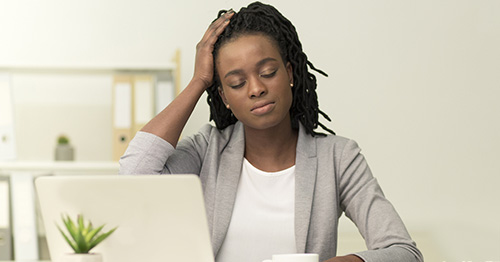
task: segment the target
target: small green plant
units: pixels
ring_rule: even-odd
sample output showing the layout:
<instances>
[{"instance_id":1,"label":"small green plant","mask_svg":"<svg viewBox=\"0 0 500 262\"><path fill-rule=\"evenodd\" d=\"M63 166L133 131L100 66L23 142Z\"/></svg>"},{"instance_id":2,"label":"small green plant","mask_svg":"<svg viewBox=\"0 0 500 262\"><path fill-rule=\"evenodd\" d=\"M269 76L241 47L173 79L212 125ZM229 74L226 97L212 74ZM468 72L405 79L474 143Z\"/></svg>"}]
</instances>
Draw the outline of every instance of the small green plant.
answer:
<instances>
[{"instance_id":1,"label":"small green plant","mask_svg":"<svg viewBox=\"0 0 500 262\"><path fill-rule=\"evenodd\" d=\"M61 228L57 225L59 230L67 242L72 248L76 253L89 253L89 251L105 239L114 232L118 228L116 227L105 233L99 234L102 229L104 225L94 228L89 220L86 226L84 220L83 215L79 214L75 223L67 214L66 216L62 215L62 219L67 230L70 235L66 235Z\"/></svg>"},{"instance_id":2,"label":"small green plant","mask_svg":"<svg viewBox=\"0 0 500 262\"><path fill-rule=\"evenodd\" d=\"M60 145L69 144L69 139L68 137L64 135L60 135L58 138L57 143Z\"/></svg>"}]
</instances>

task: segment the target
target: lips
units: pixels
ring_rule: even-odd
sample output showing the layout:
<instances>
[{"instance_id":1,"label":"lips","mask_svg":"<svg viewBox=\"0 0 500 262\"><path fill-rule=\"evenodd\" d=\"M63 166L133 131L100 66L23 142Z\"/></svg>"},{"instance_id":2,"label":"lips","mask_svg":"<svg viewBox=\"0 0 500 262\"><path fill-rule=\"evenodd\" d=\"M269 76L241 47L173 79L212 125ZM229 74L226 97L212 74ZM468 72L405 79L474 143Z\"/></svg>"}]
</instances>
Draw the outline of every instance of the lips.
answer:
<instances>
[{"instance_id":1,"label":"lips","mask_svg":"<svg viewBox=\"0 0 500 262\"><path fill-rule=\"evenodd\" d=\"M274 102L265 101L261 101L254 104L250 111L255 115L261 115L265 114L269 112L274 108L275 104Z\"/></svg>"}]
</instances>

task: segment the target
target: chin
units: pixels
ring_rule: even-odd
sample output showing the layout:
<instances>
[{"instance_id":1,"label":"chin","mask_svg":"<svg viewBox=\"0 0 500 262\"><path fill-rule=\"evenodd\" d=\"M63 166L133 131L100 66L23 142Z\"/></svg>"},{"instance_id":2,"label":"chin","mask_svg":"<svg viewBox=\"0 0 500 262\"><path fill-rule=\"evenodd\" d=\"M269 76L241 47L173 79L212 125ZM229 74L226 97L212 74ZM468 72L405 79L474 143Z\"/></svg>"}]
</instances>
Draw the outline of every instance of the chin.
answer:
<instances>
[{"instance_id":1,"label":"chin","mask_svg":"<svg viewBox=\"0 0 500 262\"><path fill-rule=\"evenodd\" d=\"M278 128L281 126L286 125L290 127L291 129L291 122L286 120L282 118L278 119L274 118L270 118L266 119L260 119L252 121L242 121L242 122L246 127L251 128L257 130L265 130L269 129Z\"/></svg>"}]
</instances>

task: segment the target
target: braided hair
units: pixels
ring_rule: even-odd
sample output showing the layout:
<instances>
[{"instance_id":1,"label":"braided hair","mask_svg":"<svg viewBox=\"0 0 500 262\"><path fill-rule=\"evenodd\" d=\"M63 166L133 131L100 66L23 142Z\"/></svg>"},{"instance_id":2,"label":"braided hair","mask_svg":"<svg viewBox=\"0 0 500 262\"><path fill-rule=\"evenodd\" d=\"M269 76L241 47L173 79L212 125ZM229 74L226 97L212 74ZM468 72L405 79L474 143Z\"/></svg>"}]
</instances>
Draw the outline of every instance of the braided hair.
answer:
<instances>
[{"instance_id":1,"label":"braided hair","mask_svg":"<svg viewBox=\"0 0 500 262\"><path fill-rule=\"evenodd\" d=\"M208 95L207 101L210 107L210 120L214 121L218 129L222 129L238 121L231 111L227 109L220 96L218 89L221 85L215 64L219 49L227 42L240 36L248 34L263 34L267 36L276 43L283 61L286 65L287 61L292 65L294 84L292 88L293 98L292 104L290 110L291 121L293 129L299 129L299 121L303 125L307 133L313 136L318 135L326 135L313 131L319 126L330 133L335 134L334 132L322 124L318 120L318 114L320 114L329 121L331 121L329 117L319 109L316 88L317 84L315 75L311 74L308 70L307 66L326 77L327 74L313 66L303 51L295 28L291 22L287 19L276 9L272 6L258 2L254 2L247 7L234 14L228 26L227 26L214 45L213 55L214 59L214 73L213 84L206 89ZM228 11L222 9L218 14L219 17Z\"/></svg>"}]
</instances>

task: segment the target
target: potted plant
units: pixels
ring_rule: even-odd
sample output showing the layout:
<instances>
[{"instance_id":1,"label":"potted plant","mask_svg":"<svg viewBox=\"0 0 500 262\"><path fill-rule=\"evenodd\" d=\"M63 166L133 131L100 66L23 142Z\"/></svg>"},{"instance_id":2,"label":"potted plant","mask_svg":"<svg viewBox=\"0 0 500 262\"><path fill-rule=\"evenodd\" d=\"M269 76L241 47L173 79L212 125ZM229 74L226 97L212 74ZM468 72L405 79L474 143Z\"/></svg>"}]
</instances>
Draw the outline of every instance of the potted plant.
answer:
<instances>
[{"instance_id":1,"label":"potted plant","mask_svg":"<svg viewBox=\"0 0 500 262\"><path fill-rule=\"evenodd\" d=\"M64 135L60 135L57 140L57 145L55 151L55 160L58 161L70 161L74 160L74 148L70 145L70 141L68 137Z\"/></svg>"},{"instance_id":2,"label":"potted plant","mask_svg":"<svg viewBox=\"0 0 500 262\"><path fill-rule=\"evenodd\" d=\"M62 217L63 222L68 234L65 234L63 230L57 225L58 228L66 241L76 253L64 254L62 260L64 262L102 262L102 256L98 253L88 253L90 251L110 235L118 228L116 227L105 233L100 233L104 226L104 225L94 228L90 220L86 225L83 215L79 214L75 222L67 215Z\"/></svg>"}]
</instances>

